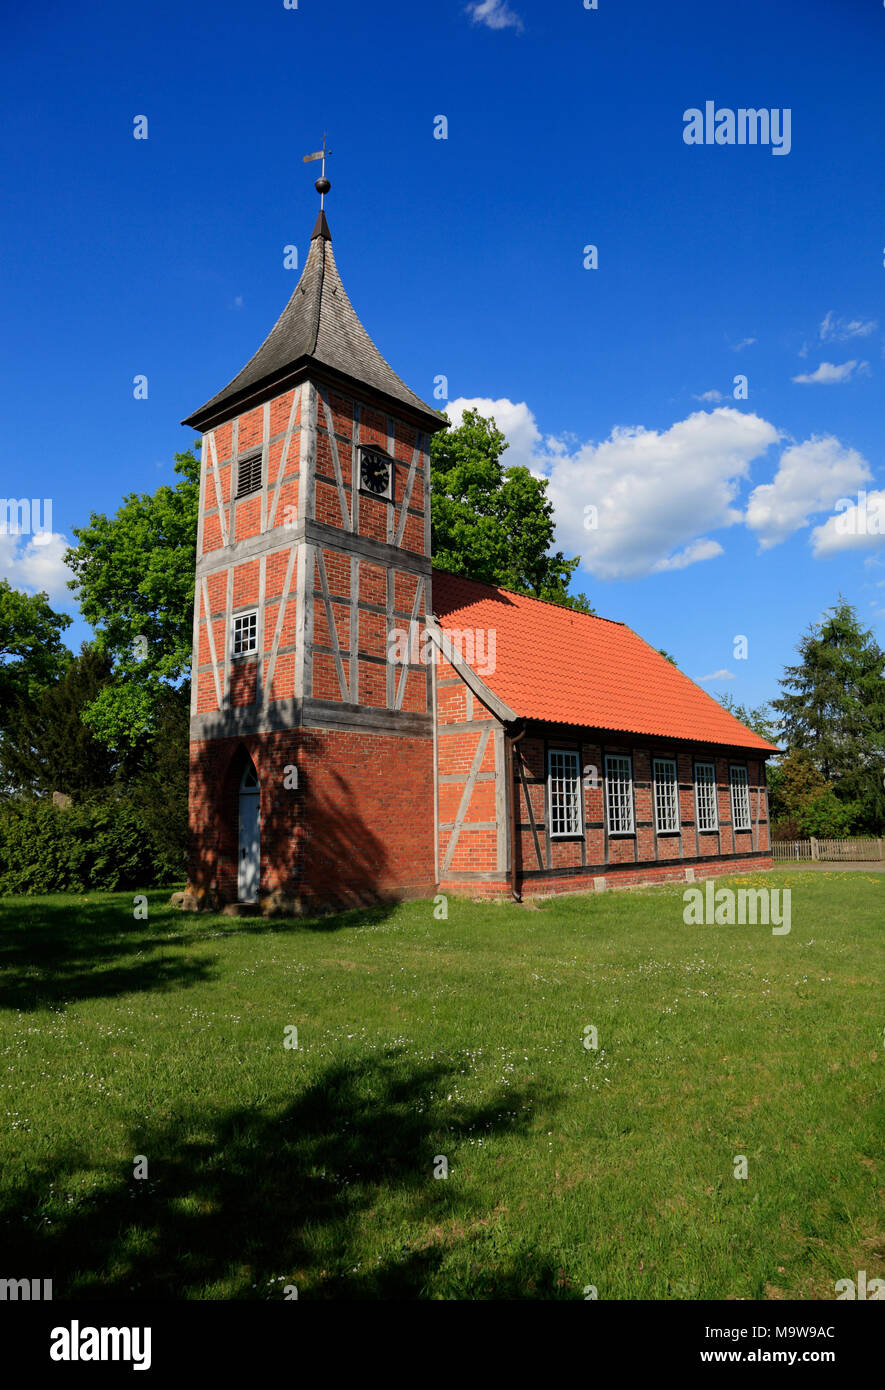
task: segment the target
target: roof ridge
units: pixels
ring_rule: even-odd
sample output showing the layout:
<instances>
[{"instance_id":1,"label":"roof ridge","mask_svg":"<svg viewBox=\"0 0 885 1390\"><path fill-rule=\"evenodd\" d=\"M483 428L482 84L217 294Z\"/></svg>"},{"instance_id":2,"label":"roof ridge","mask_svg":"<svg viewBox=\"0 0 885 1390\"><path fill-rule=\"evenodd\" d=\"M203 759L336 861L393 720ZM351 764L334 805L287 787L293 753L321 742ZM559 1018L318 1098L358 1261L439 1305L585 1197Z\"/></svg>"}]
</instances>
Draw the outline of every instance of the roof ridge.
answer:
<instances>
[{"instance_id":1,"label":"roof ridge","mask_svg":"<svg viewBox=\"0 0 885 1390\"><path fill-rule=\"evenodd\" d=\"M314 236L311 243L311 252L313 248L313 241L317 239L319 243L318 262L319 260L318 285L315 295L315 309L313 330L307 351L311 356L315 353L318 345L322 307L323 290L326 272L326 249L327 243L325 238ZM307 268L307 263L305 263L305 275Z\"/></svg>"},{"instance_id":2,"label":"roof ridge","mask_svg":"<svg viewBox=\"0 0 885 1390\"><path fill-rule=\"evenodd\" d=\"M500 592L509 594L515 597L535 603L553 607L560 611L568 612L576 616L592 619L618 626L625 627L629 626L622 620L614 620L594 613L590 614L550 600L508 589L506 586L493 584L489 582L475 579L446 570L439 566L433 564L432 571L469 583L474 584Z\"/></svg>"}]
</instances>

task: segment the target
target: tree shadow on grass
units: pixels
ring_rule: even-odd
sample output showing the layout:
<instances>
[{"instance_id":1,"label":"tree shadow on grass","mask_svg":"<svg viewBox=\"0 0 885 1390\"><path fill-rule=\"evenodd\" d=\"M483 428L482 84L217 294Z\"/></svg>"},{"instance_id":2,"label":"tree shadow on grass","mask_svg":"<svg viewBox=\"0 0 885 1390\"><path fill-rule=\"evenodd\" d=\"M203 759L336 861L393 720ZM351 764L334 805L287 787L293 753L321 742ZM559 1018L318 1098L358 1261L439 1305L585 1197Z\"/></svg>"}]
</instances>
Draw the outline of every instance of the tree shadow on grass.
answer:
<instances>
[{"instance_id":1,"label":"tree shadow on grass","mask_svg":"<svg viewBox=\"0 0 885 1390\"><path fill-rule=\"evenodd\" d=\"M218 956L194 958L186 948L230 935L325 933L377 925L388 919L396 903L382 903L315 918L240 918L183 913L164 902L165 894L151 892L150 923L133 917L133 894L95 896L91 902L73 895L64 899L7 900L0 903L0 1009L31 1011L88 999L107 998L134 992L186 987L211 979Z\"/></svg>"},{"instance_id":2,"label":"tree shadow on grass","mask_svg":"<svg viewBox=\"0 0 885 1390\"><path fill-rule=\"evenodd\" d=\"M459 1067L438 1062L413 1065L401 1049L329 1067L282 1111L237 1108L215 1115L208 1109L132 1133L132 1159L99 1169L86 1151L65 1153L5 1199L0 1216L5 1261L10 1270L53 1279L55 1298L245 1298L282 1300L287 1284L307 1298L524 1297L564 1296L550 1261L486 1254L483 1268L473 1261L472 1236L493 1226L497 1213L471 1192L469 1139L527 1132L536 1096L531 1089L508 1091L480 1106L454 1105L445 1098ZM67 1206L68 1189L84 1171L97 1182L91 1195ZM130 1164L138 1153L148 1158L148 1179L134 1180ZM438 1154L446 1154L452 1167L448 1180L432 1176ZM438 1273L447 1258L454 1273ZM373 1248L373 1232L383 1235Z\"/></svg>"},{"instance_id":3,"label":"tree shadow on grass","mask_svg":"<svg viewBox=\"0 0 885 1390\"><path fill-rule=\"evenodd\" d=\"M0 1008L26 1011L66 1004L77 1000L113 997L137 991L160 990L191 985L209 979L214 961L204 955L197 960L181 949L188 938L169 939L156 926L133 917L133 895L121 894L87 903L83 898L4 902L0 908Z\"/></svg>"},{"instance_id":4,"label":"tree shadow on grass","mask_svg":"<svg viewBox=\"0 0 885 1390\"><path fill-rule=\"evenodd\" d=\"M383 903L323 917L232 917L188 915L162 901L150 905L150 924L132 916L132 894L119 894L88 903L77 897L0 903L0 1008L25 1012L68 1004L79 999L104 999L139 991L185 988L212 978L218 956L190 956L187 949L227 935L295 934L304 931L326 933L376 925L388 919L394 903Z\"/></svg>"}]
</instances>

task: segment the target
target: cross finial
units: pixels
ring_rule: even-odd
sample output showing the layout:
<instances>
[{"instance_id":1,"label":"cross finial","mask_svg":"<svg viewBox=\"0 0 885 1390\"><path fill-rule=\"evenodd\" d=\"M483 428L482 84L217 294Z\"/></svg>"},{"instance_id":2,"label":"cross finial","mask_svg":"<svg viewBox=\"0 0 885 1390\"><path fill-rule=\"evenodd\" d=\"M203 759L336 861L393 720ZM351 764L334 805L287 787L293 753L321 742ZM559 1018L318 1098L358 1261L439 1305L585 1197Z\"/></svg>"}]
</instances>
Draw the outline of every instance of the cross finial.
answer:
<instances>
[{"instance_id":1,"label":"cross finial","mask_svg":"<svg viewBox=\"0 0 885 1390\"><path fill-rule=\"evenodd\" d=\"M326 177L325 168L326 157L333 152L326 147L327 136L324 131L322 149L303 157L303 163L322 160L321 177L314 182L316 189L320 195L321 201L321 212L324 207L324 196L330 190L331 184Z\"/></svg>"}]
</instances>

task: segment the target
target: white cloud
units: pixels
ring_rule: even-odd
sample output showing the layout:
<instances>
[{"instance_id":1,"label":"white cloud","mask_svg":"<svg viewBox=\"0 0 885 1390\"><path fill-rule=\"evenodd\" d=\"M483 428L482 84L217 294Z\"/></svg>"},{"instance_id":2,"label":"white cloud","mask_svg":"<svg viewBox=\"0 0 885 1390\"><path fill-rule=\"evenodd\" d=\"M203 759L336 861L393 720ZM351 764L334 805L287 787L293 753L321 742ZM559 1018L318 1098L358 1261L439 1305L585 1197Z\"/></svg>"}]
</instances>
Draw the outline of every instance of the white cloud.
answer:
<instances>
[{"instance_id":1,"label":"white cloud","mask_svg":"<svg viewBox=\"0 0 885 1390\"><path fill-rule=\"evenodd\" d=\"M725 667L714 672L704 676L699 677L699 681L703 682L725 680L733 680L737 677Z\"/></svg>"},{"instance_id":2,"label":"white cloud","mask_svg":"<svg viewBox=\"0 0 885 1390\"><path fill-rule=\"evenodd\" d=\"M712 389L703 393L694 395L692 398L700 402L718 403L725 399L725 395L716 389Z\"/></svg>"},{"instance_id":3,"label":"white cloud","mask_svg":"<svg viewBox=\"0 0 885 1390\"><path fill-rule=\"evenodd\" d=\"M67 581L74 576L64 563L63 556L70 543L62 533L47 532L30 537L0 534L0 577L7 579L12 586L29 592L46 591L51 601L61 602L61 606L70 606L74 601L71 591L67 587Z\"/></svg>"},{"instance_id":4,"label":"white cloud","mask_svg":"<svg viewBox=\"0 0 885 1390\"><path fill-rule=\"evenodd\" d=\"M756 532L763 550L778 544L799 528L808 525L811 516L831 509L840 497L872 476L864 457L853 449L844 446L832 436L814 436L802 444L790 446L783 452L773 482L756 487L749 497L745 523Z\"/></svg>"},{"instance_id":5,"label":"white cloud","mask_svg":"<svg viewBox=\"0 0 885 1390\"><path fill-rule=\"evenodd\" d=\"M885 546L885 490L867 492L859 491L855 498L841 497L835 503L836 511L825 523L813 529L811 537L812 550L816 557L823 558L845 551L866 549Z\"/></svg>"},{"instance_id":6,"label":"white cloud","mask_svg":"<svg viewBox=\"0 0 885 1390\"><path fill-rule=\"evenodd\" d=\"M734 504L742 477L748 476L749 464L778 439L777 429L756 415L726 407L696 412L662 432L636 427L616 427L606 441L569 447L564 438L543 437L528 404L484 398L459 399L446 408L454 423L459 423L465 408L477 408L481 414L492 415L512 446L504 457L507 465L521 464L548 480L557 523L557 544L569 555L582 554L584 569L604 579L623 579L682 569L722 554L722 546L703 532L741 522L743 513Z\"/></svg>"},{"instance_id":7,"label":"white cloud","mask_svg":"<svg viewBox=\"0 0 885 1390\"><path fill-rule=\"evenodd\" d=\"M777 440L779 431L756 415L721 406L711 412L698 411L662 432L637 427L618 427L601 443L574 444L563 437L543 437L528 404L484 398L458 399L446 408L456 425L467 407L493 416L511 444L504 459L508 465L521 464L547 479L557 525L556 544L570 556L580 553L585 570L603 579L626 579L682 569L722 554L721 544L703 533L741 522L743 513L735 504L741 480L748 476L749 465Z\"/></svg>"},{"instance_id":8,"label":"white cloud","mask_svg":"<svg viewBox=\"0 0 885 1390\"><path fill-rule=\"evenodd\" d=\"M793 383L806 384L837 384L850 380L856 369L858 375L868 372L869 363L852 360L842 364L834 364L823 361L813 373L800 374L792 378Z\"/></svg>"},{"instance_id":9,"label":"white cloud","mask_svg":"<svg viewBox=\"0 0 885 1390\"><path fill-rule=\"evenodd\" d=\"M550 439L545 443L539 430L533 413L525 402L515 403L506 398L494 400L490 398L458 398L446 404L445 411L454 426L460 425L464 412L473 409L478 410L482 416L493 417L498 427L506 436L509 446L503 458L504 467L525 466L535 473L540 473L539 459L545 447L551 451L561 447L560 441Z\"/></svg>"},{"instance_id":10,"label":"white cloud","mask_svg":"<svg viewBox=\"0 0 885 1390\"><path fill-rule=\"evenodd\" d=\"M474 23L482 24L493 30L501 30L507 28L513 28L522 33L524 27L523 22L520 17L511 10L505 0L476 0L467 6L466 10Z\"/></svg>"},{"instance_id":11,"label":"white cloud","mask_svg":"<svg viewBox=\"0 0 885 1390\"><path fill-rule=\"evenodd\" d=\"M819 331L821 340L846 341L855 337L866 337L873 333L878 327L877 321L873 320L866 321L857 319L851 320L836 317L832 310L826 314Z\"/></svg>"},{"instance_id":12,"label":"white cloud","mask_svg":"<svg viewBox=\"0 0 885 1390\"><path fill-rule=\"evenodd\" d=\"M775 426L761 417L726 406L697 411L661 432L637 426L615 428L604 441L582 443L572 435L544 436L527 402L475 397L457 399L446 406L453 425L460 424L465 410L475 408L483 415L493 417L511 445L504 456L505 465L521 465L549 481L548 495L553 504L557 530L556 545L568 555L581 554L584 570L602 579L619 580L678 571L724 554L723 545L709 533L742 523L755 533L762 550L772 547L844 501L873 476L863 455L831 436L813 436L800 444L790 443L781 453L772 481L754 486L743 511L738 495L750 477L750 470L782 436ZM837 532L834 517L812 533L814 555L823 556L837 549L871 547L880 541L861 531L852 537L848 513Z\"/></svg>"},{"instance_id":13,"label":"white cloud","mask_svg":"<svg viewBox=\"0 0 885 1390\"><path fill-rule=\"evenodd\" d=\"M713 558L723 553L723 547L715 540L708 538L693 540L681 550L655 563L652 567L652 572L662 572L680 570L698 562Z\"/></svg>"},{"instance_id":14,"label":"white cloud","mask_svg":"<svg viewBox=\"0 0 885 1390\"><path fill-rule=\"evenodd\" d=\"M756 415L721 406L711 412L698 411L661 432L640 427L616 428L606 440L548 460L549 494L556 510L558 544L569 554L582 553L584 568L602 579L623 579L684 568L722 553L722 546L705 533L739 523L742 514L735 504L741 479L747 476L750 463L762 455L779 436L774 427Z\"/></svg>"},{"instance_id":15,"label":"white cloud","mask_svg":"<svg viewBox=\"0 0 885 1390\"><path fill-rule=\"evenodd\" d=\"M739 352L743 350L747 347L755 344L758 340L754 337L748 337L735 344L731 345L734 351Z\"/></svg>"}]
</instances>

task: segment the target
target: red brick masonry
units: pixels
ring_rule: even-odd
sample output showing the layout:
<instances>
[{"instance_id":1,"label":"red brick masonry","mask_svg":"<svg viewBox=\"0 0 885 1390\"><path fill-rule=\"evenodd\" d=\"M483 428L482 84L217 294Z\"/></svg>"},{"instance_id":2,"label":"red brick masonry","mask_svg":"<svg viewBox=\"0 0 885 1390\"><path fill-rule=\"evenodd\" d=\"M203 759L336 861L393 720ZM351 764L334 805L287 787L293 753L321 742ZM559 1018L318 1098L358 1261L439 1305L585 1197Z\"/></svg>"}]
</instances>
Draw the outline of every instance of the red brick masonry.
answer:
<instances>
[{"instance_id":1,"label":"red brick masonry","mask_svg":"<svg viewBox=\"0 0 885 1390\"><path fill-rule=\"evenodd\" d=\"M398 737L393 757L388 736L364 732L299 729L191 743L191 890L204 905L237 899L237 792L247 756L252 758L260 784L261 830L261 906L266 910L301 910L307 907L341 907L382 900L427 896L434 892L431 745L427 739ZM297 788L285 785L294 780L291 769L297 769Z\"/></svg>"}]
</instances>

